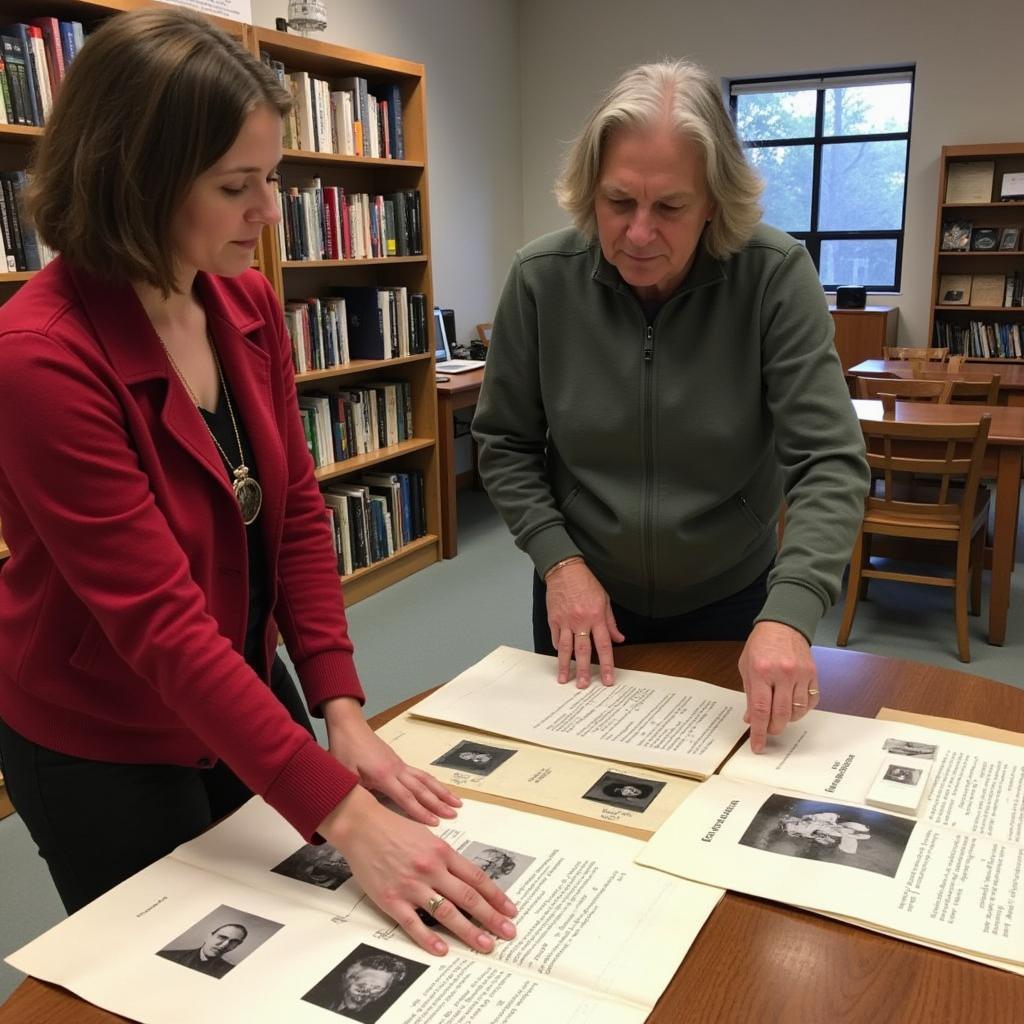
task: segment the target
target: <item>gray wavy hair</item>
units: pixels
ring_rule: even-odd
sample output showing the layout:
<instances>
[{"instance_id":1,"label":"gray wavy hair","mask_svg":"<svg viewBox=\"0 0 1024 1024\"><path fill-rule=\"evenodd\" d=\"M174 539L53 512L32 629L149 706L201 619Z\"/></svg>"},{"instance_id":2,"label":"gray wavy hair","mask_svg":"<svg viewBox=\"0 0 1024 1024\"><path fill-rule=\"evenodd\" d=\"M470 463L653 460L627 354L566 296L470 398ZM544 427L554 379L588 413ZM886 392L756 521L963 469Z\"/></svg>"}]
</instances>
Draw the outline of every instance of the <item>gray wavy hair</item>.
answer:
<instances>
[{"instance_id":1,"label":"gray wavy hair","mask_svg":"<svg viewBox=\"0 0 1024 1024\"><path fill-rule=\"evenodd\" d=\"M759 201L764 183L747 162L716 82L705 69L684 59L640 65L622 75L592 111L581 132L572 145L555 187L557 201L572 217L577 228L592 239L597 235L594 201L604 146L611 134L620 128L646 129L668 116L675 130L693 140L704 151L706 183L716 210L703 236L708 253L719 260L739 251L749 240L763 213Z\"/></svg>"}]
</instances>

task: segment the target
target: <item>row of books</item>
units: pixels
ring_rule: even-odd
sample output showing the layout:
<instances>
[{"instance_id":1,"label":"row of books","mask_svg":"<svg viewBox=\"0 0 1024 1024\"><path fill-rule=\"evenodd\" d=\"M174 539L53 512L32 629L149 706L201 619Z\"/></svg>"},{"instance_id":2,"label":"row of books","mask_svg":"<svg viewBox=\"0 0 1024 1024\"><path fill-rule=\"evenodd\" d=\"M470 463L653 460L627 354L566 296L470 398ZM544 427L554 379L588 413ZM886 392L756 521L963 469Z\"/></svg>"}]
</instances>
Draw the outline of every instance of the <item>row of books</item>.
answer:
<instances>
[{"instance_id":1,"label":"row of books","mask_svg":"<svg viewBox=\"0 0 1024 1024\"><path fill-rule=\"evenodd\" d=\"M46 122L59 86L65 75L67 67L83 44L85 36L82 23L47 17L31 19L28 23L14 23L3 26L0 41L3 65L0 80L3 101L0 105L0 123L20 125L43 126Z\"/></svg>"},{"instance_id":2,"label":"row of books","mask_svg":"<svg viewBox=\"0 0 1024 1024\"><path fill-rule=\"evenodd\" d=\"M55 257L55 253L40 240L30 218L22 215L22 193L29 179L25 171L0 172L0 270L8 272L21 272L38 270Z\"/></svg>"},{"instance_id":3,"label":"row of books","mask_svg":"<svg viewBox=\"0 0 1024 1024\"><path fill-rule=\"evenodd\" d=\"M354 359L385 360L425 353L429 350L426 298L422 293L409 294L404 286L339 288L331 295L286 302L285 322L292 344L293 364L297 374L342 366Z\"/></svg>"},{"instance_id":4,"label":"row of books","mask_svg":"<svg viewBox=\"0 0 1024 1024\"><path fill-rule=\"evenodd\" d=\"M967 324L937 321L935 327L935 342L938 347L948 347L951 354L959 354L974 358L1022 358L1024 351L1022 344L1024 326L1020 323L972 321Z\"/></svg>"},{"instance_id":5,"label":"row of books","mask_svg":"<svg viewBox=\"0 0 1024 1024\"><path fill-rule=\"evenodd\" d=\"M302 261L380 258L423 254L423 247L420 192L413 190L371 196L366 193L349 194L340 186L324 186L318 177L299 187L282 187L279 193L281 217L278 228L280 248L286 260Z\"/></svg>"},{"instance_id":6,"label":"row of books","mask_svg":"<svg viewBox=\"0 0 1024 1024\"><path fill-rule=\"evenodd\" d=\"M329 394L303 393L298 401L308 448L318 469L399 444L414 437L411 386L407 381L374 382Z\"/></svg>"},{"instance_id":7,"label":"row of books","mask_svg":"<svg viewBox=\"0 0 1024 1024\"><path fill-rule=\"evenodd\" d=\"M961 305L977 307L1021 307L1024 302L1024 271L1018 270L1011 274L985 274L981 275L951 274L941 276L937 301L943 305Z\"/></svg>"},{"instance_id":8,"label":"row of books","mask_svg":"<svg viewBox=\"0 0 1024 1024\"><path fill-rule=\"evenodd\" d=\"M324 498L330 516L339 572L344 575L389 557L414 540L426 534L426 515L423 476L419 471L390 473L386 472L364 474L359 480L333 484L324 491Z\"/></svg>"},{"instance_id":9,"label":"row of books","mask_svg":"<svg viewBox=\"0 0 1024 1024\"><path fill-rule=\"evenodd\" d=\"M289 149L386 159L405 159L401 93L396 83L387 83L371 88L365 78L352 76L338 80L336 88L328 81L302 71L289 73L282 62L274 59L265 51L260 51L263 62L273 70L281 85L292 93L295 103L284 124L284 146Z\"/></svg>"}]
</instances>

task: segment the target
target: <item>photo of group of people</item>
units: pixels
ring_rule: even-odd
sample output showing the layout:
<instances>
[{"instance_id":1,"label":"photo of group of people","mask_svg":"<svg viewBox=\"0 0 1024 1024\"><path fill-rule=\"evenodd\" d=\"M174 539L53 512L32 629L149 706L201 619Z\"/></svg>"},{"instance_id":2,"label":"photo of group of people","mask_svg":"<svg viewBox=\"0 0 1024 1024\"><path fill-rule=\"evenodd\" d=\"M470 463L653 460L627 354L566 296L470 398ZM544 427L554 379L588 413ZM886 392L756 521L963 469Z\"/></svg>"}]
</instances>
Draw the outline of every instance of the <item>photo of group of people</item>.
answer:
<instances>
[{"instance_id":1,"label":"photo of group of people","mask_svg":"<svg viewBox=\"0 0 1024 1024\"><path fill-rule=\"evenodd\" d=\"M912 820L862 808L773 794L763 805L739 840L742 845L776 854L857 868L894 878L916 823Z\"/></svg>"},{"instance_id":2,"label":"photo of group of people","mask_svg":"<svg viewBox=\"0 0 1024 1024\"><path fill-rule=\"evenodd\" d=\"M928 760L934 760L938 749L936 745L915 741L893 738L887 738L883 744L883 750L895 755L910 757L916 757Z\"/></svg>"},{"instance_id":3,"label":"photo of group of people","mask_svg":"<svg viewBox=\"0 0 1024 1024\"><path fill-rule=\"evenodd\" d=\"M157 952L157 956L212 978L221 979L280 929L284 925L225 905L221 905Z\"/></svg>"},{"instance_id":4,"label":"photo of group of people","mask_svg":"<svg viewBox=\"0 0 1024 1024\"><path fill-rule=\"evenodd\" d=\"M432 764L481 776L489 775L518 751L513 748L502 748L473 741L462 741L432 762Z\"/></svg>"}]
</instances>

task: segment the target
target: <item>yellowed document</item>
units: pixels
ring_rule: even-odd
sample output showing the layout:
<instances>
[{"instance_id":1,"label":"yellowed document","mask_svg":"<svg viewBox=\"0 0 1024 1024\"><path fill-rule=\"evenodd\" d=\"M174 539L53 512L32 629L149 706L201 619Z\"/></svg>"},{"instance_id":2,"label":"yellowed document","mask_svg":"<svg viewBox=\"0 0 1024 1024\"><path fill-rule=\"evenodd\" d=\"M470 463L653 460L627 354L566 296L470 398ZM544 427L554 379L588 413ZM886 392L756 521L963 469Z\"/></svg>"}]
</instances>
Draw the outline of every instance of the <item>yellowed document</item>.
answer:
<instances>
[{"instance_id":1,"label":"yellowed document","mask_svg":"<svg viewBox=\"0 0 1024 1024\"><path fill-rule=\"evenodd\" d=\"M416 718L406 712L377 731L406 762L426 770L464 795L469 792L483 799L495 799L556 811L565 819L584 823L597 822L615 831L645 839L659 827L698 783L675 775L533 745L520 740L508 740L460 727Z\"/></svg>"},{"instance_id":2,"label":"yellowed document","mask_svg":"<svg viewBox=\"0 0 1024 1024\"><path fill-rule=\"evenodd\" d=\"M638 857L638 862L692 879L865 924L871 928L957 952L966 951L1017 971L1024 963L1024 916L1019 911L1024 854L1023 845L829 799L804 797L749 782L717 776L702 784L679 808Z\"/></svg>"},{"instance_id":3,"label":"yellowed document","mask_svg":"<svg viewBox=\"0 0 1024 1024\"><path fill-rule=\"evenodd\" d=\"M901 722L918 725L928 728L1020 746L1024 746L1024 734L977 723L921 714L882 707L875 718L879 720Z\"/></svg>"},{"instance_id":4,"label":"yellowed document","mask_svg":"<svg viewBox=\"0 0 1024 1024\"><path fill-rule=\"evenodd\" d=\"M606 687L597 682L583 690L556 682L556 659L503 646L410 709L413 715L546 746L701 779L713 773L748 729L742 720L746 705L744 694L700 681L618 668L614 686Z\"/></svg>"},{"instance_id":5,"label":"yellowed document","mask_svg":"<svg viewBox=\"0 0 1024 1024\"><path fill-rule=\"evenodd\" d=\"M343 859L328 846L306 846L270 808L255 798L229 819L111 891L8 958L15 968L65 987L97 1005L148 1024L223 1024L224 1020L270 1024L347 1019L394 1024L448 1024L455 1020L502 1024L554 1021L576 1024L642 1024L723 892L635 865L640 841L467 800L456 819L434 831L483 868L519 906L517 938L482 957L451 937L451 952L444 959L426 955L366 900ZM642 965L642 969L622 971L625 963Z\"/></svg>"}]
</instances>

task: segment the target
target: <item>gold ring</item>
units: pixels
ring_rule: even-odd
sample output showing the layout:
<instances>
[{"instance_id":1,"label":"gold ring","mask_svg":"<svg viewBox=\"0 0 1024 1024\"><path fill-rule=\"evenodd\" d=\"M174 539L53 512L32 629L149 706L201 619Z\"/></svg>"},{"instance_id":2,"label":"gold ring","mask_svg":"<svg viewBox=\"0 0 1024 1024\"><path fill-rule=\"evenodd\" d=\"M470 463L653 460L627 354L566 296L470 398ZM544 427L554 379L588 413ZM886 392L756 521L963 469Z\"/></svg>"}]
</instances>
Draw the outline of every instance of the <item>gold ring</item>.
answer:
<instances>
[{"instance_id":1,"label":"gold ring","mask_svg":"<svg viewBox=\"0 0 1024 1024\"><path fill-rule=\"evenodd\" d=\"M426 909L432 917L436 916L437 911L446 900L446 897L439 895L433 895L427 902Z\"/></svg>"},{"instance_id":2,"label":"gold ring","mask_svg":"<svg viewBox=\"0 0 1024 1024\"><path fill-rule=\"evenodd\" d=\"M575 635L580 638L586 638L590 636L589 631L582 631L584 632L579 632Z\"/></svg>"},{"instance_id":3,"label":"gold ring","mask_svg":"<svg viewBox=\"0 0 1024 1024\"><path fill-rule=\"evenodd\" d=\"M818 695L820 693L820 689L814 688L809 688L807 692L809 695L814 696Z\"/></svg>"},{"instance_id":4,"label":"gold ring","mask_svg":"<svg viewBox=\"0 0 1024 1024\"><path fill-rule=\"evenodd\" d=\"M807 707L807 703L797 702L793 701L792 704L793 707L801 707L799 708Z\"/></svg>"}]
</instances>

